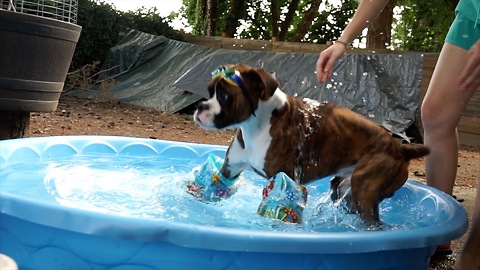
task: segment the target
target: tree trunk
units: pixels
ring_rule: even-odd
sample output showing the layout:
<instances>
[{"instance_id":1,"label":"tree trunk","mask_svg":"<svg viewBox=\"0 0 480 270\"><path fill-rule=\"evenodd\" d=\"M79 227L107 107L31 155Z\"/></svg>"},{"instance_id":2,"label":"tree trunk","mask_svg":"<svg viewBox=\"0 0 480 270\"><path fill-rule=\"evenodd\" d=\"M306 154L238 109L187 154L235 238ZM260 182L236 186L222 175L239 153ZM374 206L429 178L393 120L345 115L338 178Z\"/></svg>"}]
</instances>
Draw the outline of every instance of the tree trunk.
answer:
<instances>
[{"instance_id":1,"label":"tree trunk","mask_svg":"<svg viewBox=\"0 0 480 270\"><path fill-rule=\"evenodd\" d=\"M207 36L215 36L216 34L216 30L218 18L218 1L216 0L208 0L207 3L207 10L206 14L207 20Z\"/></svg>"},{"instance_id":2,"label":"tree trunk","mask_svg":"<svg viewBox=\"0 0 480 270\"><path fill-rule=\"evenodd\" d=\"M0 110L0 140L20 138L24 137L29 126L30 114L29 112L10 111L6 111Z\"/></svg>"},{"instance_id":3,"label":"tree trunk","mask_svg":"<svg viewBox=\"0 0 480 270\"><path fill-rule=\"evenodd\" d=\"M395 8L397 0L390 0L384 9L375 20L374 19L368 28L367 36L366 49L384 49L391 44L391 34L393 19L393 9Z\"/></svg>"},{"instance_id":4,"label":"tree trunk","mask_svg":"<svg viewBox=\"0 0 480 270\"><path fill-rule=\"evenodd\" d=\"M292 39L293 42L300 42L302 38L306 35L312 24L312 22L318 14L318 11L319 7L323 0L315 0L311 2L311 5L309 9L303 17Z\"/></svg>"},{"instance_id":5,"label":"tree trunk","mask_svg":"<svg viewBox=\"0 0 480 270\"><path fill-rule=\"evenodd\" d=\"M278 39L280 41L285 41L289 28L292 22L299 4L299 0L292 0L289 5L287 15L286 13L285 19L282 23Z\"/></svg>"},{"instance_id":6,"label":"tree trunk","mask_svg":"<svg viewBox=\"0 0 480 270\"><path fill-rule=\"evenodd\" d=\"M276 0L271 0L271 5L272 23L272 40L274 41L278 40L279 36L279 27L278 23L279 21L279 16L278 1Z\"/></svg>"},{"instance_id":7,"label":"tree trunk","mask_svg":"<svg viewBox=\"0 0 480 270\"><path fill-rule=\"evenodd\" d=\"M227 23L225 27L224 34L221 35L223 36L230 37L234 37L235 34L239 23L239 19L242 18L241 15L245 2L245 0L233 0L231 4L230 11L227 18Z\"/></svg>"},{"instance_id":8,"label":"tree trunk","mask_svg":"<svg viewBox=\"0 0 480 270\"><path fill-rule=\"evenodd\" d=\"M206 20L205 16L207 5L207 4L206 0L197 0L197 3L195 13L196 29L194 30L197 30L198 34L206 34L206 24L205 26Z\"/></svg>"}]
</instances>

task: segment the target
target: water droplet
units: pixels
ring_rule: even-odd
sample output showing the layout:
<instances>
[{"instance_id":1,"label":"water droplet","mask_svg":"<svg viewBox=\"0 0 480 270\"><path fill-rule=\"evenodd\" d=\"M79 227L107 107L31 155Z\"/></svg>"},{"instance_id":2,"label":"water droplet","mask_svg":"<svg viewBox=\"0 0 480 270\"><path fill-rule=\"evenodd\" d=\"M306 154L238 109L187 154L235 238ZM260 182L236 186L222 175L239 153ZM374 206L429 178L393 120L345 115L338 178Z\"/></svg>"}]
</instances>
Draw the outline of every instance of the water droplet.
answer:
<instances>
[{"instance_id":1,"label":"water droplet","mask_svg":"<svg viewBox=\"0 0 480 270\"><path fill-rule=\"evenodd\" d=\"M368 72L363 72L363 75L366 76L368 75Z\"/></svg>"},{"instance_id":2,"label":"water droplet","mask_svg":"<svg viewBox=\"0 0 480 270\"><path fill-rule=\"evenodd\" d=\"M332 88L332 84L327 84L326 87L328 89Z\"/></svg>"},{"instance_id":3,"label":"water droplet","mask_svg":"<svg viewBox=\"0 0 480 270\"><path fill-rule=\"evenodd\" d=\"M376 116L371 112L369 112L368 115L369 118L373 118Z\"/></svg>"},{"instance_id":4,"label":"water droplet","mask_svg":"<svg viewBox=\"0 0 480 270\"><path fill-rule=\"evenodd\" d=\"M337 76L339 74L337 72L333 72L333 76Z\"/></svg>"}]
</instances>

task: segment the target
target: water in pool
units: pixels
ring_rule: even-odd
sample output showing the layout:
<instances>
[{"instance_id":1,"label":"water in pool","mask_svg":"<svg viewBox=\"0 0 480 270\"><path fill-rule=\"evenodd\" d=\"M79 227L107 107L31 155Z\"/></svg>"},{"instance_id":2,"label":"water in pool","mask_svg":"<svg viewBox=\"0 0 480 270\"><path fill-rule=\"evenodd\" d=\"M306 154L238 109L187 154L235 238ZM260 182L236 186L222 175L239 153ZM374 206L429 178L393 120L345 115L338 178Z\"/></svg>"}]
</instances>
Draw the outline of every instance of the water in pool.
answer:
<instances>
[{"instance_id":1,"label":"water in pool","mask_svg":"<svg viewBox=\"0 0 480 270\"><path fill-rule=\"evenodd\" d=\"M304 224L291 224L261 217L256 212L262 198L262 189L268 181L249 171L245 172L238 192L228 199L215 203L205 203L197 200L185 191L185 183L194 179L192 169L205 161L200 159L185 159L159 155L154 157L130 157L125 155L103 154L77 155L59 159L33 159L31 163L3 164L0 170L0 186L4 192L10 192L27 197L34 196L66 206L134 218L164 220L203 225L261 230L334 232L365 230L358 215L345 214L340 207L331 203L328 192L328 180L319 181L308 186L309 194L308 204L304 212ZM435 220L435 215L426 213L422 203L415 202L408 195L385 200L381 205L380 216L387 230L401 230L431 225Z\"/></svg>"}]
</instances>

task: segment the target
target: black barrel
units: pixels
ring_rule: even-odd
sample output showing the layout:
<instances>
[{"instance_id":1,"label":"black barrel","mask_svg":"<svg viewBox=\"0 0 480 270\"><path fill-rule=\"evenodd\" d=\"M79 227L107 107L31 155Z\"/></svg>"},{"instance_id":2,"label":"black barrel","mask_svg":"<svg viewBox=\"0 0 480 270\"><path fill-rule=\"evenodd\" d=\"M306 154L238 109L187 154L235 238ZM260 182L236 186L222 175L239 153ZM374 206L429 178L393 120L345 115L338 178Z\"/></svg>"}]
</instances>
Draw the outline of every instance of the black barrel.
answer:
<instances>
[{"instance_id":1,"label":"black barrel","mask_svg":"<svg viewBox=\"0 0 480 270\"><path fill-rule=\"evenodd\" d=\"M70 23L38 16L8 11L0 10L0 110L13 111L44 112L55 111L59 100L81 30L80 26Z\"/></svg>"}]
</instances>

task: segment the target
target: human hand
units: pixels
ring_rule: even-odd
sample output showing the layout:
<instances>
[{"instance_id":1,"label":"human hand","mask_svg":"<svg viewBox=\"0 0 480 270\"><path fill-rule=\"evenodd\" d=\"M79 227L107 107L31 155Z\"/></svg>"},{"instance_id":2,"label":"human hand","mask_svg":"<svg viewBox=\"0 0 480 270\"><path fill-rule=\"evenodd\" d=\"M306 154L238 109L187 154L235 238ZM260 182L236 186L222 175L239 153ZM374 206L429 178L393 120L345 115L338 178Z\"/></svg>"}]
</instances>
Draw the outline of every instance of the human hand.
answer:
<instances>
[{"instance_id":1,"label":"human hand","mask_svg":"<svg viewBox=\"0 0 480 270\"><path fill-rule=\"evenodd\" d=\"M460 77L459 82L460 87L464 90L473 89L477 89L480 85L480 40L478 40L470 49L468 52L468 56L467 65L463 69L462 73ZM317 66L318 69L318 63Z\"/></svg>"},{"instance_id":2,"label":"human hand","mask_svg":"<svg viewBox=\"0 0 480 270\"><path fill-rule=\"evenodd\" d=\"M316 70L317 80L321 83L325 83L327 79L329 79L332 73L333 66L336 61L345 54L346 48L344 44L336 43L321 52L316 64Z\"/></svg>"}]
</instances>

